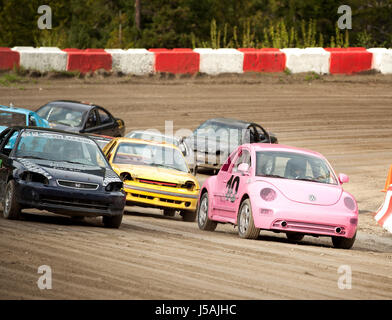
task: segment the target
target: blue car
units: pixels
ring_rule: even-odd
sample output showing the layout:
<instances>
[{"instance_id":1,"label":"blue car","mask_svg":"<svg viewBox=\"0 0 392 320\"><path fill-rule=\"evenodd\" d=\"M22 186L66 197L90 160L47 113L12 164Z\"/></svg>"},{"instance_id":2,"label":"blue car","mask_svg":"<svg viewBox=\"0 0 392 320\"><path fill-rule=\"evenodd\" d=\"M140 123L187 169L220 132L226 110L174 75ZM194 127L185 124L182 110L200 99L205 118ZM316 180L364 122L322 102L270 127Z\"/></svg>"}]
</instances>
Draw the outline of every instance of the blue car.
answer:
<instances>
[{"instance_id":1,"label":"blue car","mask_svg":"<svg viewBox=\"0 0 392 320\"><path fill-rule=\"evenodd\" d=\"M36 113L30 110L25 109L21 108L9 107L0 105L0 134L4 130L9 127L16 126L30 126L46 128L50 128L48 121L42 118Z\"/></svg>"}]
</instances>

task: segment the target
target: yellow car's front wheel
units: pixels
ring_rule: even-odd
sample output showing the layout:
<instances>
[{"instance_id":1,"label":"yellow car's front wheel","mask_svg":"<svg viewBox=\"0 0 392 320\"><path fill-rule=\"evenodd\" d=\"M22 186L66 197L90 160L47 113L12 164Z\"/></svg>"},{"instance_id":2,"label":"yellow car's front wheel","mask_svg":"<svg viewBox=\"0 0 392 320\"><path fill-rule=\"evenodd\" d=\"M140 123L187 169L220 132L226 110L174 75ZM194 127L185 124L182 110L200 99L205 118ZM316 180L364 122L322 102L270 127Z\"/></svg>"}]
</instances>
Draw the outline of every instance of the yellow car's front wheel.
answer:
<instances>
[{"instance_id":1,"label":"yellow car's front wheel","mask_svg":"<svg viewBox=\"0 0 392 320\"><path fill-rule=\"evenodd\" d=\"M173 217L175 216L175 211L176 213L175 209L167 208L168 209L163 209L163 212L164 216Z\"/></svg>"},{"instance_id":2,"label":"yellow car's front wheel","mask_svg":"<svg viewBox=\"0 0 392 320\"><path fill-rule=\"evenodd\" d=\"M196 219L196 211L192 211L185 210L181 211L180 215L182 216L183 221L192 222L194 222Z\"/></svg>"}]
</instances>

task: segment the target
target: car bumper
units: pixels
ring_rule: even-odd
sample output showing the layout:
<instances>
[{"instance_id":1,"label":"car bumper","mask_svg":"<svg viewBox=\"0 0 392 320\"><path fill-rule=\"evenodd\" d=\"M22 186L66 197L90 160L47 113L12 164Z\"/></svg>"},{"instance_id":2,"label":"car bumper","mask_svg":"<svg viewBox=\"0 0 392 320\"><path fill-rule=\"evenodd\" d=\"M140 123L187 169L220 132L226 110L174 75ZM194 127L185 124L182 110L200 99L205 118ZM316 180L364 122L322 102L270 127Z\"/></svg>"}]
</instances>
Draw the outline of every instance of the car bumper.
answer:
<instances>
[{"instance_id":1,"label":"car bumper","mask_svg":"<svg viewBox=\"0 0 392 320\"><path fill-rule=\"evenodd\" d=\"M41 210L46 210L55 213L72 216L111 216L122 215L125 204L125 197L123 192L110 192L88 191L84 190L58 187L36 183L27 183L20 180L17 184L17 200L20 205L25 208L35 208Z\"/></svg>"},{"instance_id":2,"label":"car bumper","mask_svg":"<svg viewBox=\"0 0 392 320\"><path fill-rule=\"evenodd\" d=\"M126 201L128 205L135 205L151 207L162 208L173 208L179 210L187 210L192 211L196 210L196 208L198 197L198 191L189 192L185 193L176 191L176 189L172 190L168 190L168 188L162 188L158 189L145 187L139 184L124 183L124 189L126 193Z\"/></svg>"},{"instance_id":3,"label":"car bumper","mask_svg":"<svg viewBox=\"0 0 392 320\"><path fill-rule=\"evenodd\" d=\"M358 220L358 216L357 212L349 212L337 205L329 206L318 206L306 204L294 203L290 205L279 206L278 208L266 202L260 205L256 205L252 204L252 208L255 225L257 228L273 230L283 232L298 232L306 234L324 236L338 236L348 238L352 238L356 231Z\"/></svg>"}]
</instances>

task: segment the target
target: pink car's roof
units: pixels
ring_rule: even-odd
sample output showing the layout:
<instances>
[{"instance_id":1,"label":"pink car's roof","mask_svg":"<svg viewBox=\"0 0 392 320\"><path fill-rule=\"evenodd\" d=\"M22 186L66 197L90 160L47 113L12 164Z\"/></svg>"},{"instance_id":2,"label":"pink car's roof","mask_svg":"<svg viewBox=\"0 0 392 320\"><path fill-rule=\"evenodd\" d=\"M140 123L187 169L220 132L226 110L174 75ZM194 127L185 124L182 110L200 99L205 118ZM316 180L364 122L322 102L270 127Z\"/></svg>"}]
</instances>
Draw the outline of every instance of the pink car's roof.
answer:
<instances>
[{"instance_id":1,"label":"pink car's roof","mask_svg":"<svg viewBox=\"0 0 392 320\"><path fill-rule=\"evenodd\" d=\"M279 144L256 143L255 143L251 144L246 145L252 148L256 150L254 151L269 151L267 150L274 151L282 151L299 153L303 154L316 156L319 157L323 158L325 157L321 154L317 152L311 150L290 146Z\"/></svg>"}]
</instances>

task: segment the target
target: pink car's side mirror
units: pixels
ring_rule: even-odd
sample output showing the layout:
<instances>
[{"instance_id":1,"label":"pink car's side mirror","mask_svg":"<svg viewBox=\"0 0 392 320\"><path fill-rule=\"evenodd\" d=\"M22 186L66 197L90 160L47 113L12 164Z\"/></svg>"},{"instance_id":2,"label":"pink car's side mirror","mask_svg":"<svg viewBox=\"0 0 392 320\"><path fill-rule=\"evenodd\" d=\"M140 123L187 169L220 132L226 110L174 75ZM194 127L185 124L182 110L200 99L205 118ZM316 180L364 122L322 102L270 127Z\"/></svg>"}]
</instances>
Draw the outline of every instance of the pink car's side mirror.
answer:
<instances>
[{"instance_id":1,"label":"pink car's side mirror","mask_svg":"<svg viewBox=\"0 0 392 320\"><path fill-rule=\"evenodd\" d=\"M339 179L339 181L342 185L343 183L347 183L349 182L349 178L346 174L340 173L338 177Z\"/></svg>"},{"instance_id":2,"label":"pink car's side mirror","mask_svg":"<svg viewBox=\"0 0 392 320\"><path fill-rule=\"evenodd\" d=\"M249 174L249 165L246 163L241 163L238 167L238 171L242 173L243 174Z\"/></svg>"}]
</instances>

